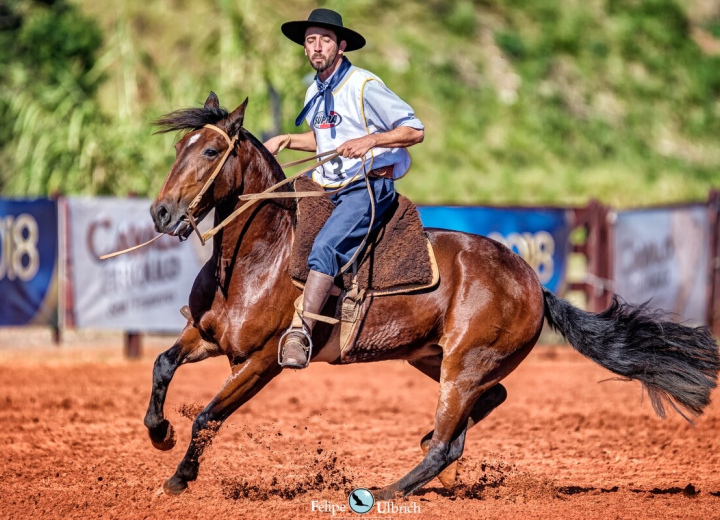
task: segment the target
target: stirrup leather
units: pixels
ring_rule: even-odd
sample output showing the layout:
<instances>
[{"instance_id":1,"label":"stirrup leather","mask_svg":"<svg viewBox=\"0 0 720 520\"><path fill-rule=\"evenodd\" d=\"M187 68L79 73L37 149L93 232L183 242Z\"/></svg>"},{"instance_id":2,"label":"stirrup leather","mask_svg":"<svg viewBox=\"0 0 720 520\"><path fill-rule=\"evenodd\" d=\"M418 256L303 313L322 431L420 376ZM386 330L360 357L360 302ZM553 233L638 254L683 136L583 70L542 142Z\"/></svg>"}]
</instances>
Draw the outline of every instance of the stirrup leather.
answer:
<instances>
[{"instance_id":1,"label":"stirrup leather","mask_svg":"<svg viewBox=\"0 0 720 520\"><path fill-rule=\"evenodd\" d=\"M284 332L279 341L278 356L278 364L282 366L282 359L284 351L284 341L287 336L292 333L304 335L307 341L307 347L305 347L306 357L306 362L303 368L307 368L309 366L312 355L313 347L312 339L305 327L299 328L293 328L292 326L285 332Z\"/></svg>"}]
</instances>

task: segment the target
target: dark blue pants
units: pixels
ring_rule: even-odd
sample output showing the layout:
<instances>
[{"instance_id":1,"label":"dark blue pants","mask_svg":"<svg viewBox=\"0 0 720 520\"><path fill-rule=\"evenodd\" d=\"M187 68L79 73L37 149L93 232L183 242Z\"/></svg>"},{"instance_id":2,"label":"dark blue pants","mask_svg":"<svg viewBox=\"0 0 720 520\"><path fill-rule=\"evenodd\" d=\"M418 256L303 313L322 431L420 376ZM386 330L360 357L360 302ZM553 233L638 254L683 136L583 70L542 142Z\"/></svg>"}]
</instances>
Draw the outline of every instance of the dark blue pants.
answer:
<instances>
[{"instance_id":1,"label":"dark blue pants","mask_svg":"<svg viewBox=\"0 0 720 520\"><path fill-rule=\"evenodd\" d=\"M367 234L371 218L371 206L365 178L349 185L339 193L331 196L330 199L336 207L317 236L308 260L308 268L334 277L340 274L341 268L347 264ZM396 198L393 180L376 177L369 178L375 201L375 217L373 223L373 230L380 225L386 212Z\"/></svg>"}]
</instances>

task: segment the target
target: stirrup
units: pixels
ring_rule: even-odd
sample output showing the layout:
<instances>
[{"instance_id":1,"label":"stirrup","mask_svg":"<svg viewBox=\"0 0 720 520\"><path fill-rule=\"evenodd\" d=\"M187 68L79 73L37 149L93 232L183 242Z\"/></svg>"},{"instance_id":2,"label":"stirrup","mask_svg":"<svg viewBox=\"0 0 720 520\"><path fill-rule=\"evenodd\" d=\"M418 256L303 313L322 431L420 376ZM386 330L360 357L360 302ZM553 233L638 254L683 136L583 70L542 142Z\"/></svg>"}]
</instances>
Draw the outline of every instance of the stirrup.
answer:
<instances>
[{"instance_id":1,"label":"stirrup","mask_svg":"<svg viewBox=\"0 0 720 520\"><path fill-rule=\"evenodd\" d=\"M284 340L290 333L300 334L304 335L307 341L306 354L306 364L301 368L306 368L309 366L312 355L313 348L313 344L312 339L310 335L304 326L301 328L296 328L290 327L281 337L279 341L278 350L278 364L282 366L282 357L284 349Z\"/></svg>"}]
</instances>

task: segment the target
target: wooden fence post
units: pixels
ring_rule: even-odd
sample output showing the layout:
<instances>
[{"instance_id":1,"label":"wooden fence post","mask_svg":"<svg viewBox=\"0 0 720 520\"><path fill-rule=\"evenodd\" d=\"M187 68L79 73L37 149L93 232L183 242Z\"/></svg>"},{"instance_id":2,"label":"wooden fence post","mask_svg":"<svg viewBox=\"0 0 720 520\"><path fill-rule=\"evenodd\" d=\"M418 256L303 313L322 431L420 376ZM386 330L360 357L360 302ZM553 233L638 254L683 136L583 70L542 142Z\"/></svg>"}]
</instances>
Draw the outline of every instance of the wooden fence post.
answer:
<instances>
[{"instance_id":1,"label":"wooden fence post","mask_svg":"<svg viewBox=\"0 0 720 520\"><path fill-rule=\"evenodd\" d=\"M58 274L57 282L58 286L58 301L56 317L56 322L51 326L52 332L52 340L56 347L60 347L62 340L61 325L64 320L60 315L61 310L64 306L60 304L60 299L64 297L63 291L64 283ZM60 263L64 261L63 256L60 233L65 233L62 229L58 234L56 257L56 273L64 272ZM51 193L50 198L55 201L58 223L58 227L62 219L62 211L61 202L62 192L56 190Z\"/></svg>"},{"instance_id":2,"label":"wooden fence post","mask_svg":"<svg viewBox=\"0 0 720 520\"><path fill-rule=\"evenodd\" d=\"M124 354L127 359L139 359L142 353L141 338L141 334L138 332L126 332L124 336Z\"/></svg>"},{"instance_id":3,"label":"wooden fence post","mask_svg":"<svg viewBox=\"0 0 720 520\"><path fill-rule=\"evenodd\" d=\"M124 354L127 359L139 359L142 354L141 333L137 331L126 331L124 337ZM131 191L126 195L130 200L138 197L137 192Z\"/></svg>"},{"instance_id":4,"label":"wooden fence post","mask_svg":"<svg viewBox=\"0 0 720 520\"><path fill-rule=\"evenodd\" d=\"M570 290L578 290L585 293L587 302L587 310L594 312L600 312L609 306L613 292L612 287L611 234L609 218L611 214L609 208L593 198L586 207L575 209L575 227L583 227L586 232L586 239L584 244L573 244L573 252L583 254L586 258L586 273L585 280L569 284Z\"/></svg>"}]
</instances>

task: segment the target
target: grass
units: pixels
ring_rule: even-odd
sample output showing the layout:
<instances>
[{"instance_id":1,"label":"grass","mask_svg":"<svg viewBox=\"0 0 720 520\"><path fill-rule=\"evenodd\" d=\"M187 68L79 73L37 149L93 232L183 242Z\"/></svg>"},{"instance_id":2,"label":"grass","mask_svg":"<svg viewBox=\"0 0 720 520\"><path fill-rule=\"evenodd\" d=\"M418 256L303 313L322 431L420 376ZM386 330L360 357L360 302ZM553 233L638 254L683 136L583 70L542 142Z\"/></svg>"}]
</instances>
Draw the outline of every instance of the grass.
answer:
<instances>
[{"instance_id":1,"label":"grass","mask_svg":"<svg viewBox=\"0 0 720 520\"><path fill-rule=\"evenodd\" d=\"M368 47L350 55L353 62L373 71L414 107L426 127L426 141L412 149L413 169L397 188L421 204L583 204L592 197L620 207L706 199L709 188L720 185L720 57L705 54L693 40L691 19L717 38L718 20L696 20L689 8L671 0L568 0L564 2L517 0L327 1L320 4L341 11L347 24L366 35ZM185 106L199 106L212 89L229 109L250 97L245 126L258 136L295 131L292 122L301 105L308 66L300 48L283 38L278 28L284 20L306 18L310 8L298 0L188 2L183 0L138 1L76 0L80 11L96 21L104 37L95 60L76 82L90 86L80 98L68 80L48 80L45 89L26 90L18 79L0 95L12 109L4 111L0 127L1 186L3 194L84 193L156 193L173 159L172 136L151 136L150 122L163 113ZM277 98L282 119L274 120L271 99ZM25 65L14 65L20 75Z\"/></svg>"}]
</instances>

